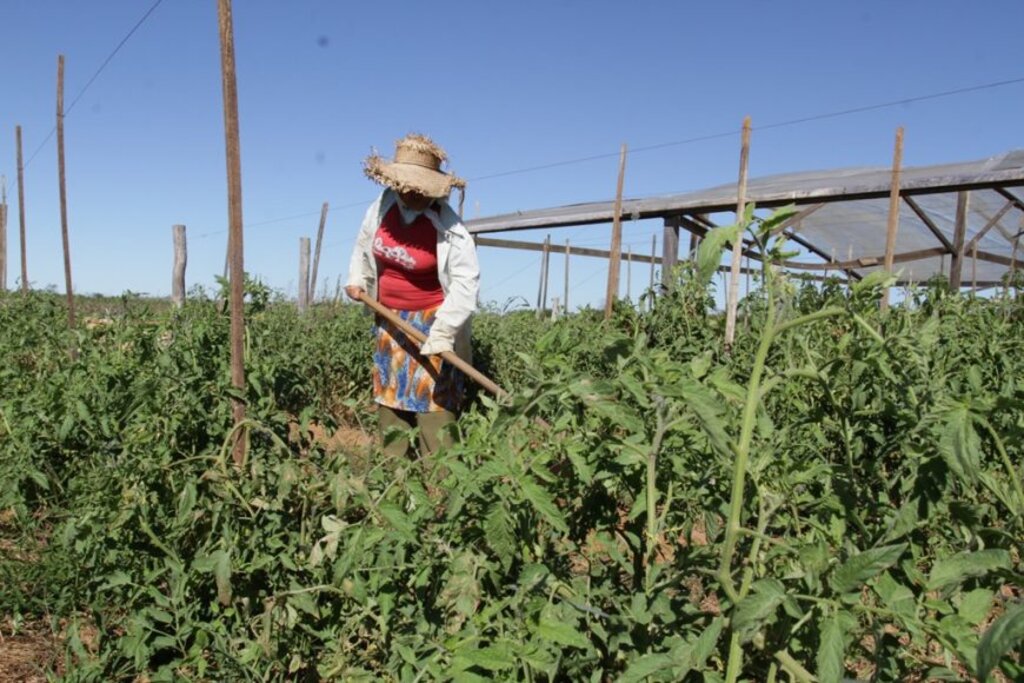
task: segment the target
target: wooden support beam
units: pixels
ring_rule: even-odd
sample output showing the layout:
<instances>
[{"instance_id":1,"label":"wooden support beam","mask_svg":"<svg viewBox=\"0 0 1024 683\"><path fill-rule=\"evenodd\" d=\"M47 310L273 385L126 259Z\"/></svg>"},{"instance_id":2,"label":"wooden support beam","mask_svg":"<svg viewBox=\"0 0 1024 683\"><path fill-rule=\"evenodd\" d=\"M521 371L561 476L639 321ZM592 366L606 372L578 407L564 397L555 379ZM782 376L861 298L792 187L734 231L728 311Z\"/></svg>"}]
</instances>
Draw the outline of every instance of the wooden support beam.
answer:
<instances>
[{"instance_id":1,"label":"wooden support beam","mask_svg":"<svg viewBox=\"0 0 1024 683\"><path fill-rule=\"evenodd\" d=\"M662 249L662 286L667 289L672 289L674 285L674 270L677 262L680 222L678 218L665 218L664 223Z\"/></svg>"},{"instance_id":2,"label":"wooden support beam","mask_svg":"<svg viewBox=\"0 0 1024 683\"><path fill-rule=\"evenodd\" d=\"M478 247L488 247L512 249L539 252L544 252L544 243L538 243L525 241L507 240L494 238L478 237L477 242ZM610 258L610 252L606 250L580 247L571 247L571 254L575 256L584 256L602 258ZM651 263L653 258L644 254L631 254L632 261L639 263ZM653 263L661 264L663 259L655 256Z\"/></svg>"},{"instance_id":3,"label":"wooden support beam","mask_svg":"<svg viewBox=\"0 0 1024 683\"><path fill-rule=\"evenodd\" d=\"M19 212L20 262L21 291L26 294L29 289L29 284L27 268L26 225L24 187L24 172L22 138L22 132L21 125L15 126L16 140L17 172Z\"/></svg>"},{"instance_id":4,"label":"wooden support beam","mask_svg":"<svg viewBox=\"0 0 1024 683\"><path fill-rule=\"evenodd\" d=\"M570 243L569 239L566 239L565 248L564 281L563 310L568 314L569 306L569 281L570 259Z\"/></svg>"},{"instance_id":5,"label":"wooden support beam","mask_svg":"<svg viewBox=\"0 0 1024 683\"><path fill-rule=\"evenodd\" d=\"M731 349L735 336L736 319L738 312L738 294L742 261L745 226L739 233L732 246L730 275L726 295L726 319L724 345L727 354ZM746 192L751 130L751 116L745 116L742 127L739 176L737 186L736 222L742 224L745 215L746 201Z\"/></svg>"},{"instance_id":6,"label":"wooden support beam","mask_svg":"<svg viewBox=\"0 0 1024 683\"><path fill-rule=\"evenodd\" d=\"M1002 187L994 187L993 190L998 193L1009 201L1012 201L1019 210L1024 211L1024 200L1008 190Z\"/></svg>"},{"instance_id":7,"label":"wooden support beam","mask_svg":"<svg viewBox=\"0 0 1024 683\"><path fill-rule=\"evenodd\" d=\"M64 135L64 54L59 54L58 60L56 128L57 140L60 211L65 282L68 311L68 323L70 330L75 327L75 304L73 290L67 210L66 173ZM77 357L77 350L73 347L70 353L73 359Z\"/></svg>"},{"instance_id":8,"label":"wooden support beam","mask_svg":"<svg viewBox=\"0 0 1024 683\"><path fill-rule=\"evenodd\" d=\"M185 300L186 284L187 251L186 232L186 226L179 224L172 226L174 256L172 274L172 291L171 295L172 305L176 308L182 308Z\"/></svg>"},{"instance_id":9,"label":"wooden support beam","mask_svg":"<svg viewBox=\"0 0 1024 683\"><path fill-rule=\"evenodd\" d=\"M965 253L972 251L976 248L979 242L992 228L996 226L1006 213L1015 206L1014 202L1009 201L991 218L990 218L983 228L975 234L971 240L965 245Z\"/></svg>"},{"instance_id":10,"label":"wooden support beam","mask_svg":"<svg viewBox=\"0 0 1024 683\"><path fill-rule=\"evenodd\" d=\"M305 313L309 306L310 286L310 239L307 237L299 237L299 272L297 292L297 309L300 314Z\"/></svg>"},{"instance_id":11,"label":"wooden support beam","mask_svg":"<svg viewBox=\"0 0 1024 683\"><path fill-rule=\"evenodd\" d=\"M887 272L892 270L894 252L899 220L900 177L903 151L903 127L898 127L896 134L892 170L892 176L885 248L884 267ZM883 292L880 307L883 311L889 307L889 290L887 286Z\"/></svg>"},{"instance_id":12,"label":"wooden support beam","mask_svg":"<svg viewBox=\"0 0 1024 683\"><path fill-rule=\"evenodd\" d=\"M218 21L221 55L221 68L227 175L229 232L230 296L230 357L232 385L238 396L244 396L246 391L244 360L244 262L240 138L232 11L231 0L218 0ZM234 424L232 451L234 464L239 467L243 464L247 451L247 438L243 433L242 425L245 421L246 407L243 398L233 397L231 401Z\"/></svg>"},{"instance_id":13,"label":"wooden support beam","mask_svg":"<svg viewBox=\"0 0 1024 683\"><path fill-rule=\"evenodd\" d=\"M325 226L326 219L329 206L328 202L324 202L322 206L313 260L312 271L309 282L308 302L310 305L315 301L318 276L318 269Z\"/></svg>"},{"instance_id":14,"label":"wooden support beam","mask_svg":"<svg viewBox=\"0 0 1024 683\"><path fill-rule=\"evenodd\" d=\"M613 212L613 221L607 284L604 316L606 320L610 319L615 301L619 298L619 277L621 253L621 211L627 148L626 144L622 144L620 151L620 160L615 201Z\"/></svg>"},{"instance_id":15,"label":"wooden support beam","mask_svg":"<svg viewBox=\"0 0 1024 683\"><path fill-rule=\"evenodd\" d=\"M936 238L945 248L950 254L953 250L953 245L950 241L914 199L908 196L903 196L903 200L914 212Z\"/></svg>"},{"instance_id":16,"label":"wooden support beam","mask_svg":"<svg viewBox=\"0 0 1024 683\"><path fill-rule=\"evenodd\" d=\"M966 191L958 192L953 244L954 248L952 253L949 280L950 289L955 292L959 290L962 279L965 239L968 217L970 194Z\"/></svg>"}]
</instances>

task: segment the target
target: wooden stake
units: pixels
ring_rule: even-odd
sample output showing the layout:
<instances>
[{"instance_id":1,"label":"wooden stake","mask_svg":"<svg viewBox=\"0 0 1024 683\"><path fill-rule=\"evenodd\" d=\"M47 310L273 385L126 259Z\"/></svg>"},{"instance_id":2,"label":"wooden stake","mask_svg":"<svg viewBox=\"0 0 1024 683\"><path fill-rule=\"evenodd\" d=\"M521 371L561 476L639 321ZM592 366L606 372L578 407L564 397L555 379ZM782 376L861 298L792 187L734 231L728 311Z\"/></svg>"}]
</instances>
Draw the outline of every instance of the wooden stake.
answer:
<instances>
[{"instance_id":1,"label":"wooden stake","mask_svg":"<svg viewBox=\"0 0 1024 683\"><path fill-rule=\"evenodd\" d=\"M959 291L962 281L962 273L965 250L965 238L969 212L970 193L966 191L959 191L957 197L956 218L954 228L953 250L950 269L949 282L950 289L955 292Z\"/></svg>"},{"instance_id":2,"label":"wooden stake","mask_svg":"<svg viewBox=\"0 0 1024 683\"><path fill-rule=\"evenodd\" d=\"M538 295L537 312L538 319L541 319L544 311L547 305L547 295L548 277L550 244L550 234L545 239L543 245Z\"/></svg>"},{"instance_id":3,"label":"wooden stake","mask_svg":"<svg viewBox=\"0 0 1024 683\"><path fill-rule=\"evenodd\" d=\"M651 261L649 279L649 301L648 310L653 310L654 302L655 262L657 255L657 248L656 235L652 235L652 242Z\"/></svg>"},{"instance_id":4,"label":"wooden stake","mask_svg":"<svg viewBox=\"0 0 1024 683\"><path fill-rule=\"evenodd\" d=\"M662 253L662 285L665 290L671 290L674 286L674 272L678 257L679 227L678 218L664 218Z\"/></svg>"},{"instance_id":5,"label":"wooden stake","mask_svg":"<svg viewBox=\"0 0 1024 683\"><path fill-rule=\"evenodd\" d=\"M564 283L563 301L562 304L565 311L568 312L569 300L569 279L570 257L570 240L566 238L565 249Z\"/></svg>"},{"instance_id":6,"label":"wooden stake","mask_svg":"<svg viewBox=\"0 0 1024 683\"><path fill-rule=\"evenodd\" d=\"M21 291L27 293L29 289L29 284L27 268L26 228L25 213L24 184L23 173L24 169L22 143L22 132L21 125L16 125L17 167L18 194L19 206L20 267L21 273Z\"/></svg>"},{"instance_id":7,"label":"wooden stake","mask_svg":"<svg viewBox=\"0 0 1024 683\"><path fill-rule=\"evenodd\" d=\"M972 292L977 290L977 243L975 242L972 249Z\"/></svg>"},{"instance_id":8,"label":"wooden stake","mask_svg":"<svg viewBox=\"0 0 1024 683\"><path fill-rule=\"evenodd\" d=\"M631 275L632 253L631 244L627 248L627 276L626 297L627 301L631 301Z\"/></svg>"},{"instance_id":9,"label":"wooden stake","mask_svg":"<svg viewBox=\"0 0 1024 683\"><path fill-rule=\"evenodd\" d=\"M0 174L0 292L7 292L7 214L6 191L6 177Z\"/></svg>"},{"instance_id":10,"label":"wooden stake","mask_svg":"<svg viewBox=\"0 0 1024 683\"><path fill-rule=\"evenodd\" d=\"M738 302L739 277L742 264L743 230L738 235L733 245L730 274L727 294L728 298L726 316L725 346L727 353L731 348L734 340ZM745 200L751 129L751 116L746 116L743 120L739 176L737 191L736 219L738 223L742 221L745 211Z\"/></svg>"},{"instance_id":11,"label":"wooden stake","mask_svg":"<svg viewBox=\"0 0 1024 683\"><path fill-rule=\"evenodd\" d=\"M465 198L465 188L460 186L459 190L460 196L458 206L458 213L460 220L463 218L463 213Z\"/></svg>"},{"instance_id":12,"label":"wooden stake","mask_svg":"<svg viewBox=\"0 0 1024 683\"><path fill-rule=\"evenodd\" d=\"M299 242L300 249L299 260L299 283L297 295L297 306L299 313L304 313L308 308L310 296L309 276L310 254L310 239L307 237L300 237Z\"/></svg>"},{"instance_id":13,"label":"wooden stake","mask_svg":"<svg viewBox=\"0 0 1024 683\"><path fill-rule=\"evenodd\" d=\"M620 160L615 203L614 203L612 232L605 306L605 320L610 319L615 301L618 297L619 285L619 273L621 257L621 208L627 150L627 145L623 143L620 150Z\"/></svg>"},{"instance_id":14,"label":"wooden stake","mask_svg":"<svg viewBox=\"0 0 1024 683\"><path fill-rule=\"evenodd\" d=\"M886 272L892 272L895 245L899 222L899 204L900 178L903 149L903 139L904 131L903 127L899 127L896 132L892 170L892 176L884 261L883 267ZM883 292L880 307L883 311L888 309L890 293L887 286Z\"/></svg>"},{"instance_id":15,"label":"wooden stake","mask_svg":"<svg viewBox=\"0 0 1024 683\"><path fill-rule=\"evenodd\" d=\"M67 203L65 173L64 123L64 55L58 55L57 98L57 124L56 128L57 138L59 189L61 228L63 250L66 293L68 308L68 321L69 329L73 329L75 325L75 305L73 291L67 213ZM72 348L72 358L78 353Z\"/></svg>"},{"instance_id":16,"label":"wooden stake","mask_svg":"<svg viewBox=\"0 0 1024 683\"><path fill-rule=\"evenodd\" d=\"M312 272L309 284L308 303L311 305L315 302L318 273L318 268L325 225L326 218L328 211L328 202L324 202L322 206L313 261Z\"/></svg>"},{"instance_id":17,"label":"wooden stake","mask_svg":"<svg viewBox=\"0 0 1024 683\"><path fill-rule=\"evenodd\" d=\"M231 0L218 0L218 19L220 42L228 192L229 229L230 295L231 324L230 331L232 387L243 396L245 391L244 344L244 257L241 172L238 105ZM232 413L236 429L233 447L233 459L236 466L240 466L245 460L247 439L239 427L245 419L246 410L244 400L232 397Z\"/></svg>"},{"instance_id":18,"label":"wooden stake","mask_svg":"<svg viewBox=\"0 0 1024 683\"><path fill-rule=\"evenodd\" d=\"M182 308L185 300L186 284L187 246L185 225L178 224L172 227L174 254L174 260L172 274L172 293L171 298L174 308Z\"/></svg>"}]
</instances>

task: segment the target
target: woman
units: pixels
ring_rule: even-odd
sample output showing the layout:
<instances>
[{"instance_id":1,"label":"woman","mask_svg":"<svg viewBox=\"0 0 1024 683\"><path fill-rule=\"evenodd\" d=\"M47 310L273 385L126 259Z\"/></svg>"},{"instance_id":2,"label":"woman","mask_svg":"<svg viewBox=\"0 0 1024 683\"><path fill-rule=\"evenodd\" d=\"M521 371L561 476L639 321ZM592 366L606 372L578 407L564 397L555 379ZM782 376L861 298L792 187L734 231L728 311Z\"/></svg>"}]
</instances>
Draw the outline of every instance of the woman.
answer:
<instances>
[{"instance_id":1,"label":"woman","mask_svg":"<svg viewBox=\"0 0 1024 683\"><path fill-rule=\"evenodd\" d=\"M384 445L385 455L404 455L409 448L408 431L418 426L421 456L431 454L451 440L445 426L454 422L463 396L464 375L438 355L452 350L469 361L469 320L477 301L479 271L474 242L447 200L453 187L464 188L464 181L440 169L447 159L444 150L424 135L410 134L397 141L394 159L388 162L375 154L365 159L366 176L386 187L366 213L351 257L346 292L352 300L368 293L428 337L421 347L378 316L376 321L373 378L374 399L378 405L381 436L395 427L407 434Z\"/></svg>"}]
</instances>

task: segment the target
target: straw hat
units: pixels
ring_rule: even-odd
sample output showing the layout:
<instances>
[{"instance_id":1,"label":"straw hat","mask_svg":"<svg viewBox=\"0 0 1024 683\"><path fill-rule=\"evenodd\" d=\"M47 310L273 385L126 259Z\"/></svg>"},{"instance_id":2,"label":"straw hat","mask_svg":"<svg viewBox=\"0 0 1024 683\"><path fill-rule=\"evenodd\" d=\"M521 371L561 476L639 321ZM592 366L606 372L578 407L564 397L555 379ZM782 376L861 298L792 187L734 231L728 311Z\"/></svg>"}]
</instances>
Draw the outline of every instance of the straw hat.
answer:
<instances>
[{"instance_id":1,"label":"straw hat","mask_svg":"<svg viewBox=\"0 0 1024 683\"><path fill-rule=\"evenodd\" d=\"M431 198L443 198L449 195L453 187L465 188L465 181L451 174L441 171L441 166L448 160L445 151L428 137L418 134L409 134L396 142L396 147L393 161L385 160L375 153L371 154L364 162L364 173L372 180L401 192L415 192Z\"/></svg>"}]
</instances>

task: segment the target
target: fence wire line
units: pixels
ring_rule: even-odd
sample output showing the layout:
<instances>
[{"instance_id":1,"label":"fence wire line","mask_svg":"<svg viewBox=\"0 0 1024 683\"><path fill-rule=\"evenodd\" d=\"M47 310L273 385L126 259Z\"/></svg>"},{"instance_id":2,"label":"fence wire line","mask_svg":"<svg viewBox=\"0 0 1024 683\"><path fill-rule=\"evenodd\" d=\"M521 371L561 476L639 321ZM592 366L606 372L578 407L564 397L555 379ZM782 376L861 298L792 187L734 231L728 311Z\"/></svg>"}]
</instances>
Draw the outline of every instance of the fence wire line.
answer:
<instances>
[{"instance_id":1,"label":"fence wire line","mask_svg":"<svg viewBox=\"0 0 1024 683\"><path fill-rule=\"evenodd\" d=\"M157 0L142 17L121 40L79 92L73 99L64 112L65 119L88 89L96 80L121 49L164 0ZM29 158L28 162L24 164L23 169L27 168L56 132L56 126L54 126L46 137Z\"/></svg>"}]
</instances>

